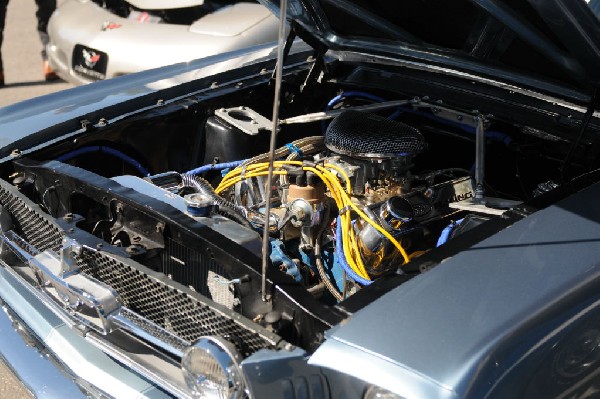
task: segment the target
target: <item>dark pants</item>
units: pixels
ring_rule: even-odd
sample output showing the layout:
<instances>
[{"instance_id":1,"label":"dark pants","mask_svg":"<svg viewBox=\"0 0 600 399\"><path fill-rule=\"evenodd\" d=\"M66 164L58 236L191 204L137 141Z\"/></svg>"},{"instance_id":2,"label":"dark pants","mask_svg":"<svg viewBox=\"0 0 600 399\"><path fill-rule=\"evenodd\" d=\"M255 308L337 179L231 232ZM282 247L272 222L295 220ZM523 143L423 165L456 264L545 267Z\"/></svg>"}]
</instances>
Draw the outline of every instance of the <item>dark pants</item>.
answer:
<instances>
[{"instance_id":1,"label":"dark pants","mask_svg":"<svg viewBox=\"0 0 600 399\"><path fill-rule=\"evenodd\" d=\"M47 59L45 48L49 40L47 32L47 27L49 19L56 7L56 0L35 0L37 5L37 10L36 15L38 23L37 28L43 48L42 49L42 55L43 61ZM8 3L8 0L0 0L0 49L3 41L3 32L5 24L6 11ZM0 70L3 70L2 60L0 56Z\"/></svg>"}]
</instances>

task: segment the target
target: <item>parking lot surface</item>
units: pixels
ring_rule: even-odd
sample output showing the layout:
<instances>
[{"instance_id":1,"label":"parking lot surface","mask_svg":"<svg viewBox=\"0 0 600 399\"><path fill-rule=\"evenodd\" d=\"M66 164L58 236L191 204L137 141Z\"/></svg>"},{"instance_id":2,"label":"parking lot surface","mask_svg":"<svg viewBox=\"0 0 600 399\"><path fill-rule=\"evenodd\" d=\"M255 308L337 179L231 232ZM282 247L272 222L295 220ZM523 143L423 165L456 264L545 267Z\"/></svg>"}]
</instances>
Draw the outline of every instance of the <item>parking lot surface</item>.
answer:
<instances>
[{"instance_id":1,"label":"parking lot surface","mask_svg":"<svg viewBox=\"0 0 600 399\"><path fill-rule=\"evenodd\" d=\"M37 31L37 21L35 16L36 6L34 0L11 0L8 5L2 50L2 57L4 65L5 86L0 89L0 108L20 101L72 87L73 85L64 81L52 82L45 82L42 73L41 43ZM63 0L57 0L58 5Z\"/></svg>"}]
</instances>

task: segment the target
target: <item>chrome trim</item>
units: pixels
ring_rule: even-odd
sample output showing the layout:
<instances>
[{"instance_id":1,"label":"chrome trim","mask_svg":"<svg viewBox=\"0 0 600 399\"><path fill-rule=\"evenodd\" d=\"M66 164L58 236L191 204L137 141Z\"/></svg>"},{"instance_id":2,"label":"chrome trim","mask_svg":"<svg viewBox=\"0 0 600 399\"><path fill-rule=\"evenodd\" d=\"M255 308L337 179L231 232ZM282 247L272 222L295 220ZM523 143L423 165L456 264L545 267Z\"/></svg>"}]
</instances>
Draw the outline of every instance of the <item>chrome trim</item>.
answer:
<instances>
[{"instance_id":1,"label":"chrome trim","mask_svg":"<svg viewBox=\"0 0 600 399\"><path fill-rule=\"evenodd\" d=\"M113 330L108 316L120 308L118 295L113 289L89 276L82 274L77 266L76 256L81 253L82 247L75 240L64 238L59 257L54 251L48 250L40 253L11 230L0 235L0 241L4 243L30 267L35 275L39 284L39 288L48 299L61 304L78 322L87 327L105 334ZM92 315L88 314L91 309L95 313Z\"/></svg>"},{"instance_id":2,"label":"chrome trim","mask_svg":"<svg viewBox=\"0 0 600 399\"><path fill-rule=\"evenodd\" d=\"M175 362L150 356L144 352L140 353L126 352L121 348L114 345L108 342L104 339L94 334L90 334L86 336L86 340L92 345L138 374L150 381L161 389L178 398L183 399L192 399L192 396L188 390L183 377L179 364Z\"/></svg>"},{"instance_id":3,"label":"chrome trim","mask_svg":"<svg viewBox=\"0 0 600 399\"><path fill-rule=\"evenodd\" d=\"M104 396L117 397L158 398L171 397L168 393L152 384L146 379L106 354L99 348L93 345L76 330L72 328L48 307L41 294L20 277L11 267L1 261L0 266L0 294L5 304L22 320L22 324L28 327L34 337L39 340L40 347L59 360L62 367L78 380L90 385L90 389L102 392ZM34 375L31 369L29 373L25 372L19 374L25 383L33 387L39 377ZM18 359L13 356L4 356L16 372L21 366ZM60 384L60 398L71 397L65 394L69 384ZM0 353L4 348L5 334L3 329L0 344ZM33 360L22 367L31 367L40 363ZM40 370L51 370L50 366L41 363ZM52 381L64 381L60 377ZM44 391L39 397L46 397Z\"/></svg>"},{"instance_id":4,"label":"chrome trim","mask_svg":"<svg viewBox=\"0 0 600 399\"><path fill-rule=\"evenodd\" d=\"M70 326L83 332L87 327L104 335L116 329L121 328L157 347L179 357L183 354L183 349L191 344L152 322L121 306L119 296L113 289L89 276L79 272L73 252L81 251L81 247L75 240L65 239L61 251L61 261L57 258L55 253L49 250L41 253L11 230L0 235L0 241L6 245L31 269L38 279L39 286L35 287L36 296L50 308L53 312ZM88 313L91 308L96 312L92 318ZM9 266L8 270L20 277ZM153 331L155 336L147 331ZM161 340L157 335L166 339Z\"/></svg>"},{"instance_id":5,"label":"chrome trim","mask_svg":"<svg viewBox=\"0 0 600 399\"><path fill-rule=\"evenodd\" d=\"M45 305L49 316L58 317L59 321L56 325L61 329L59 336L75 334L78 339L82 338L98 349L135 372L137 376L142 376L160 387L161 393L163 389L179 398L189 398L189 393L185 390L185 386L178 366L173 369L173 361L169 362L159 357L156 361L151 360L152 356L147 356L152 350L135 354L126 352L121 348L116 347L92 332L85 332L78 330L79 326L67 317L66 313L54 302L48 300L47 296L27 283L22 277L9 266L0 270L4 270L22 286L28 294L41 302L40 308ZM115 321L118 325L131 330L132 334L139 334L143 340L148 334L133 326L125 326L125 322L121 320L122 313L130 312L127 308L122 308L119 317L115 317ZM63 345L68 358L76 356L80 353L73 354L73 349L68 345ZM90 368L98 368L92 360L99 358L82 354L86 361L90 359ZM121 381L121 372L117 372L113 377L120 381L118 385L128 383ZM55 336L52 328L47 336ZM70 373L76 375L81 370L77 367L76 371ZM46 347L47 343L42 342L39 347ZM79 362L75 364L82 367L86 364ZM163 375L168 368L168 379ZM150 392L157 387L143 390ZM76 352L89 352L85 350L76 350ZM95 381L87 379L89 385ZM182 352L173 348L173 352ZM62 359L58 353L57 358ZM53 348L48 347L48 352ZM28 325L25 321L22 325Z\"/></svg>"},{"instance_id":6,"label":"chrome trim","mask_svg":"<svg viewBox=\"0 0 600 399\"><path fill-rule=\"evenodd\" d=\"M135 335L150 343L152 345L162 349L180 358L183 354L183 349L191 344L154 323L138 315L134 312L124 307L122 307L117 314L114 314L109 317L116 327L118 327ZM153 331L158 335L165 337L171 344L163 340L158 339L156 336L147 332L148 330ZM138 324L143 324L146 328L141 328Z\"/></svg>"},{"instance_id":7,"label":"chrome trim","mask_svg":"<svg viewBox=\"0 0 600 399\"><path fill-rule=\"evenodd\" d=\"M20 381L33 396L51 399L74 398L83 398L87 397L74 381L74 377L57 362L53 361L43 346L18 319L12 310L0 300L2 307L0 314L0 357Z\"/></svg>"}]
</instances>

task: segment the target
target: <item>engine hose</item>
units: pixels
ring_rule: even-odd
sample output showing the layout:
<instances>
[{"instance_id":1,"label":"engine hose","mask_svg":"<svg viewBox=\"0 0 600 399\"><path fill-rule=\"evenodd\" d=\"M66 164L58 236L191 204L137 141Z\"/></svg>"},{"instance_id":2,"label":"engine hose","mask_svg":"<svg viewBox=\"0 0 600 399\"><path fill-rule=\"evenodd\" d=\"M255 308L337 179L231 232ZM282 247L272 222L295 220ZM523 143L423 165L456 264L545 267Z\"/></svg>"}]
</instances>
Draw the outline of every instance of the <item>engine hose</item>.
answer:
<instances>
[{"instance_id":1,"label":"engine hose","mask_svg":"<svg viewBox=\"0 0 600 399\"><path fill-rule=\"evenodd\" d=\"M203 194L211 198L215 204L219 206L219 213L235 221L248 228L252 228L252 226L236 205L216 194L211 184L206 180L201 177L193 175L187 175L185 174L181 176L183 185L194 189L199 193Z\"/></svg>"},{"instance_id":2,"label":"engine hose","mask_svg":"<svg viewBox=\"0 0 600 399\"><path fill-rule=\"evenodd\" d=\"M343 294L338 291L331 281L326 273L323 262L321 258L321 243L322 235L325 230L327 224L323 223L317 235L314 248L315 262L322 282L325 284L325 288L331 293L338 302L341 302L344 298ZM327 216L322 220L329 220L329 211L327 211ZM344 280L344 286L347 284Z\"/></svg>"},{"instance_id":3,"label":"engine hose","mask_svg":"<svg viewBox=\"0 0 600 399\"><path fill-rule=\"evenodd\" d=\"M214 170L218 170L234 168L238 166L244 162L243 160L241 161L236 161L224 163L212 164L208 164L191 170L185 173L191 175L198 175L210 171Z\"/></svg>"},{"instance_id":4,"label":"engine hose","mask_svg":"<svg viewBox=\"0 0 600 399\"><path fill-rule=\"evenodd\" d=\"M345 98L351 98L353 97L358 98L362 98L370 100L374 102L384 102L385 100L381 97L366 92L356 91L347 91L349 92L344 92L338 95L329 101L326 107L326 110L330 110L334 105Z\"/></svg>"},{"instance_id":5,"label":"engine hose","mask_svg":"<svg viewBox=\"0 0 600 399\"><path fill-rule=\"evenodd\" d=\"M106 146L96 145L94 146L89 146L81 147L72 151L63 154L55 159L56 160L61 162L65 162L81 155L82 155L94 152L99 152L108 154L118 158L127 163L136 169L141 175L146 176L150 176L150 172L146 168L141 165L141 163L124 153L114 148Z\"/></svg>"},{"instance_id":6,"label":"engine hose","mask_svg":"<svg viewBox=\"0 0 600 399\"><path fill-rule=\"evenodd\" d=\"M437 242L436 247L438 247L446 243L450 237L451 234L454 229L463 222L464 219L461 219L457 221L454 221L443 229L439 238Z\"/></svg>"},{"instance_id":7,"label":"engine hose","mask_svg":"<svg viewBox=\"0 0 600 399\"><path fill-rule=\"evenodd\" d=\"M336 253L339 261L348 276L356 282L362 285L369 285L373 283L373 281L367 280L361 277L351 268L346 259L344 255L342 240L343 240L342 236L341 219L339 216L337 220L336 235Z\"/></svg>"}]
</instances>

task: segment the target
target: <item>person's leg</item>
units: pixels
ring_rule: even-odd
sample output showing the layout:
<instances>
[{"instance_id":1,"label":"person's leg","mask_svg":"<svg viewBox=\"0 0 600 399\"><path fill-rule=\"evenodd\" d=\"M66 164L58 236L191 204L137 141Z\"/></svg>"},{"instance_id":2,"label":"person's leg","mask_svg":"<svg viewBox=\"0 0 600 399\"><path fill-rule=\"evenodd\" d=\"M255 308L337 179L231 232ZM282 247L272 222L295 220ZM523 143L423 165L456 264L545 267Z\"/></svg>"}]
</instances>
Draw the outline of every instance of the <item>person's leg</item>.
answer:
<instances>
[{"instance_id":1,"label":"person's leg","mask_svg":"<svg viewBox=\"0 0 600 399\"><path fill-rule=\"evenodd\" d=\"M8 0L0 0L0 51L2 46L3 40L3 32L5 24L6 12L7 7L8 3ZM4 79L3 66L1 54L1 50L0 53L0 86L4 85Z\"/></svg>"},{"instance_id":2,"label":"person's leg","mask_svg":"<svg viewBox=\"0 0 600 399\"><path fill-rule=\"evenodd\" d=\"M36 0L37 8L36 16L38 23L38 31L42 45L42 51L41 53L43 61L43 73L46 80L53 80L58 79L57 75L52 70L48 64L47 58L46 47L49 41L47 30L47 27L50 17L56 8L56 0Z\"/></svg>"},{"instance_id":3,"label":"person's leg","mask_svg":"<svg viewBox=\"0 0 600 399\"><path fill-rule=\"evenodd\" d=\"M45 61L46 55L45 48L49 40L48 38L47 29L48 22L52 13L53 13L56 7L56 0L36 0L37 8L36 16L38 23L37 27L41 42L43 47L42 53L42 57Z\"/></svg>"}]
</instances>

